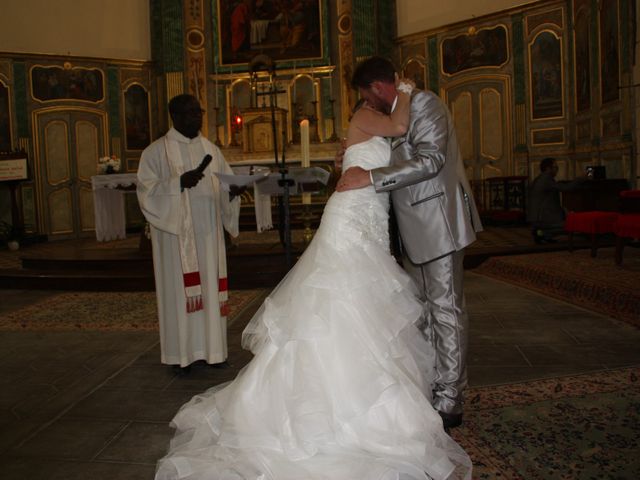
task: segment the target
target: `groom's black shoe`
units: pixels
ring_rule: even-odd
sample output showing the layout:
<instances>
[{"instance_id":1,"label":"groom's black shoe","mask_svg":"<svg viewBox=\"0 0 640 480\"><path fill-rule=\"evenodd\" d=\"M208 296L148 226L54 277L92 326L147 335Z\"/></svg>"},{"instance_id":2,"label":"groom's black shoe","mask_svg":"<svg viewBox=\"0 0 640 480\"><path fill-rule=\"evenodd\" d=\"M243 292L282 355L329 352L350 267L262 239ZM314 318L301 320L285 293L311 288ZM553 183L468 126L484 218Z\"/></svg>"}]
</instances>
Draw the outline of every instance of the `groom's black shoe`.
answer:
<instances>
[{"instance_id":1,"label":"groom's black shoe","mask_svg":"<svg viewBox=\"0 0 640 480\"><path fill-rule=\"evenodd\" d=\"M462 424L462 413L458 414L451 414L439 411L438 413L442 419L444 429L448 431L449 429L457 427Z\"/></svg>"}]
</instances>

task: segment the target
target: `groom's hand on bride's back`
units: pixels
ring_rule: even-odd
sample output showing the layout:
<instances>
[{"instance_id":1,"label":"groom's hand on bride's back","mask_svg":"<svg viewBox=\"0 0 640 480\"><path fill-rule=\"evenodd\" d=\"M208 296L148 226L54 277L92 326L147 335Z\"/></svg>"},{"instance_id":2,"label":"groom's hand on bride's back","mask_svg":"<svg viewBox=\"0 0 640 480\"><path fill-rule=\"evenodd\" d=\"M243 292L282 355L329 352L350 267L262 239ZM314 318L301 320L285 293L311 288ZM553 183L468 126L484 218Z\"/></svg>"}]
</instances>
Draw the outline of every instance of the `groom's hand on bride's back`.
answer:
<instances>
[{"instance_id":1,"label":"groom's hand on bride's back","mask_svg":"<svg viewBox=\"0 0 640 480\"><path fill-rule=\"evenodd\" d=\"M371 179L369 171L357 166L349 168L343 173L338 182L335 190L339 192L350 190L363 188L371 185Z\"/></svg>"}]
</instances>

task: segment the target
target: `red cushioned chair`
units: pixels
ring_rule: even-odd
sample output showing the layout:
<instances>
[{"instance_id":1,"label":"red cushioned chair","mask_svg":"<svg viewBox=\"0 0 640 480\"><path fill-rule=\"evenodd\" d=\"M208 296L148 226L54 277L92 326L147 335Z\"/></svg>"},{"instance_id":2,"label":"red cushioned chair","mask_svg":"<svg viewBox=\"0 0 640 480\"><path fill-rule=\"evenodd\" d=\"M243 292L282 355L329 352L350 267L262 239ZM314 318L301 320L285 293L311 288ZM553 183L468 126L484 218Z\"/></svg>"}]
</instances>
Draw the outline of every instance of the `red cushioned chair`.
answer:
<instances>
[{"instance_id":1,"label":"red cushioned chair","mask_svg":"<svg viewBox=\"0 0 640 480\"><path fill-rule=\"evenodd\" d=\"M569 250L573 252L573 233L580 233L589 234L591 237L591 256L595 257L597 253L598 243L598 236L604 234L614 232L614 226L619 214L617 212L597 211L590 211L588 212L570 212L565 221L565 231L567 231L569 236Z\"/></svg>"},{"instance_id":2,"label":"red cushioned chair","mask_svg":"<svg viewBox=\"0 0 640 480\"><path fill-rule=\"evenodd\" d=\"M615 261L618 266L622 263L624 246L629 239L640 239L640 190L628 190L620 192L620 210L621 212L614 225L614 232L616 235L616 244Z\"/></svg>"}]
</instances>

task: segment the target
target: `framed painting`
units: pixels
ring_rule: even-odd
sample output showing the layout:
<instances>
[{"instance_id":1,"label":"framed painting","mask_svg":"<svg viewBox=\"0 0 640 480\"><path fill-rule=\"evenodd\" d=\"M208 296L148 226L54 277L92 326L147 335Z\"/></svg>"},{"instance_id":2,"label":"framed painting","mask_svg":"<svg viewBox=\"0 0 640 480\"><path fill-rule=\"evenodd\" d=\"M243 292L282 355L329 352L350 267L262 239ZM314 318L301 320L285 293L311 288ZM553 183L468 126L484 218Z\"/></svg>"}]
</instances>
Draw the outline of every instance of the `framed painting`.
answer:
<instances>
[{"instance_id":1,"label":"framed painting","mask_svg":"<svg viewBox=\"0 0 640 480\"><path fill-rule=\"evenodd\" d=\"M443 72L449 76L467 70L480 67L500 67L508 61L508 52L507 31L504 26L500 25L493 28L476 31L472 31L468 34L460 35L453 38L443 40L441 45Z\"/></svg>"},{"instance_id":2,"label":"framed painting","mask_svg":"<svg viewBox=\"0 0 640 480\"><path fill-rule=\"evenodd\" d=\"M586 6L582 6L577 12L575 16L574 40L575 58L575 77L576 87L575 91L576 99L576 107L579 112L589 110L591 106L591 98L590 35L590 19L588 10Z\"/></svg>"},{"instance_id":3,"label":"framed painting","mask_svg":"<svg viewBox=\"0 0 640 480\"><path fill-rule=\"evenodd\" d=\"M426 69L424 61L421 59L410 59L403 68L403 73L406 78L413 80L415 84L417 89L424 90L426 87Z\"/></svg>"},{"instance_id":4,"label":"framed painting","mask_svg":"<svg viewBox=\"0 0 640 480\"><path fill-rule=\"evenodd\" d=\"M563 113L563 87L561 40L557 37L555 33L547 30L539 33L530 45L529 56L531 99L532 106L531 110L533 119L551 118L562 117Z\"/></svg>"},{"instance_id":5,"label":"framed painting","mask_svg":"<svg viewBox=\"0 0 640 480\"><path fill-rule=\"evenodd\" d=\"M618 40L619 35L618 30L618 4L617 0L603 0L601 3L600 16L600 47L601 63L600 67L601 71L601 96L603 104L615 101L619 99L620 69Z\"/></svg>"},{"instance_id":6,"label":"framed painting","mask_svg":"<svg viewBox=\"0 0 640 480\"><path fill-rule=\"evenodd\" d=\"M126 139L126 150L142 150L148 146L151 142L150 121L149 94L140 84L133 84L127 88L124 94L125 129Z\"/></svg>"},{"instance_id":7,"label":"framed painting","mask_svg":"<svg viewBox=\"0 0 640 480\"><path fill-rule=\"evenodd\" d=\"M8 152L12 150L11 125L11 115L9 99L10 99L9 91L9 87L5 85L1 80L0 82L0 152Z\"/></svg>"},{"instance_id":8,"label":"framed painting","mask_svg":"<svg viewBox=\"0 0 640 480\"><path fill-rule=\"evenodd\" d=\"M219 65L245 64L258 54L265 54L271 57L274 61L316 59L323 57L323 21L322 0L215 0L217 4L218 51Z\"/></svg>"},{"instance_id":9,"label":"framed painting","mask_svg":"<svg viewBox=\"0 0 640 480\"><path fill-rule=\"evenodd\" d=\"M34 99L43 102L62 100L78 100L96 103L104 100L104 78L102 70L77 67L41 66L32 66L31 71L31 92Z\"/></svg>"}]
</instances>

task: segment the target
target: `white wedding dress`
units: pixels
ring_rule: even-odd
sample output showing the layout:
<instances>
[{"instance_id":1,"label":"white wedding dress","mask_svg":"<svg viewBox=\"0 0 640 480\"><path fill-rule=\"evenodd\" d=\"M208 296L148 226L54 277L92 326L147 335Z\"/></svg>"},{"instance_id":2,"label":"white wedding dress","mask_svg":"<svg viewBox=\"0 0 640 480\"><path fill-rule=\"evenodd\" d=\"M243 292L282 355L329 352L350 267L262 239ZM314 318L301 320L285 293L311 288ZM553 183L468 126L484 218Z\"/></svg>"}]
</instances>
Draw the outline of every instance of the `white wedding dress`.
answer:
<instances>
[{"instance_id":1,"label":"white wedding dress","mask_svg":"<svg viewBox=\"0 0 640 480\"><path fill-rule=\"evenodd\" d=\"M243 332L243 345L256 355L231 383L208 390L183 406L171 423L178 429L167 456L160 461L155 479L222 480L384 480L471 479L471 462L465 452L444 432L440 418L429 402L433 367L432 351L418 328L423 310L410 279L389 253L388 222L388 194L376 194L372 186L363 189L333 194L326 205L319 230L301 258L264 303ZM346 149L343 168L359 165L366 169L388 165L390 153L386 139L375 137Z\"/></svg>"}]
</instances>

